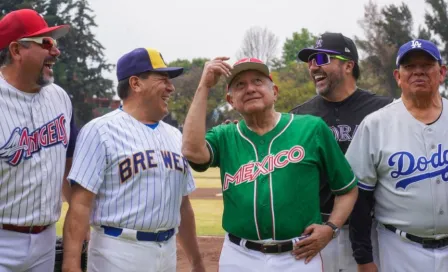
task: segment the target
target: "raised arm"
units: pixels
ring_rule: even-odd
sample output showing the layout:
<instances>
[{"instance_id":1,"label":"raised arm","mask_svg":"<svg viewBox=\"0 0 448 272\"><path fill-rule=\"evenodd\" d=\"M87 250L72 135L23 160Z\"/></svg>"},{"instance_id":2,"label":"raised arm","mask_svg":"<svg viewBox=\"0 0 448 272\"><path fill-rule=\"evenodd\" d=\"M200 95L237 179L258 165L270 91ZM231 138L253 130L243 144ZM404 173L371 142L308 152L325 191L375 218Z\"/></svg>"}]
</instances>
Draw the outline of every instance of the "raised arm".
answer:
<instances>
[{"instance_id":1,"label":"raised arm","mask_svg":"<svg viewBox=\"0 0 448 272\"><path fill-rule=\"evenodd\" d=\"M231 66L224 61L230 59L227 57L219 57L210 61L205 64L202 76L199 85L187 114L183 129L182 152L185 157L191 162L198 164L204 164L210 162L210 153L206 145L205 137L206 129L206 116L208 92L211 88L217 84L221 75L229 76L231 67Z\"/></svg>"}]
</instances>

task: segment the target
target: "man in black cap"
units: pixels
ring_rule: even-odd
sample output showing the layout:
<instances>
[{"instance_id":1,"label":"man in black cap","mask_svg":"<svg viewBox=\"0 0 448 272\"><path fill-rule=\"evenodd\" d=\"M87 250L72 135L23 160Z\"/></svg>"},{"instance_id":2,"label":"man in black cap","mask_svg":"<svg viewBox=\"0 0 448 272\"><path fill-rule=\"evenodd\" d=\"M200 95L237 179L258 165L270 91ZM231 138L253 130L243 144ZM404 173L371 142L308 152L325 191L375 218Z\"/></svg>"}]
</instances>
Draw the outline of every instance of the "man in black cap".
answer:
<instances>
[{"instance_id":1,"label":"man in black cap","mask_svg":"<svg viewBox=\"0 0 448 272\"><path fill-rule=\"evenodd\" d=\"M309 114L321 117L331 129L342 151L346 152L357 128L365 116L392 102L393 98L379 96L357 87L357 81L360 75L360 70L358 62L358 54L356 46L350 38L344 36L340 33L330 33L326 32L318 38L314 48L305 48L299 52L298 59L308 63L309 73L316 87L317 95L304 103L291 110L294 114ZM348 222L340 230L337 238L333 239L321 252L323 259L325 271L357 271L356 252L352 251L349 239ZM322 221L326 222L333 208L334 200L328 184L328 178L322 172L320 190ZM299 248L296 253L300 254L302 249ZM376 240L375 232L373 230L372 234Z\"/></svg>"}]
</instances>

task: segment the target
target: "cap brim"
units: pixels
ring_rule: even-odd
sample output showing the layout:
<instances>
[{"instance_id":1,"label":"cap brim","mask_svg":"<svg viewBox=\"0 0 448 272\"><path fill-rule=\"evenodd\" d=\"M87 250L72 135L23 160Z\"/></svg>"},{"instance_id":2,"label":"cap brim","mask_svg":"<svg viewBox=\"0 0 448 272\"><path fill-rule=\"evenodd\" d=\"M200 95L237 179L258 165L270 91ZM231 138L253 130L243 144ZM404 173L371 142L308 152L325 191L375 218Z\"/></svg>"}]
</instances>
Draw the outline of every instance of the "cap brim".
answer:
<instances>
[{"instance_id":1,"label":"cap brim","mask_svg":"<svg viewBox=\"0 0 448 272\"><path fill-rule=\"evenodd\" d=\"M435 56L430 51L423 48L414 48L409 50L399 58L398 58L396 62L396 66L399 67L400 63L405 56L412 52L418 51L422 51L428 54L434 58L434 60L438 61L440 64L441 62L442 61Z\"/></svg>"},{"instance_id":2,"label":"cap brim","mask_svg":"<svg viewBox=\"0 0 448 272\"><path fill-rule=\"evenodd\" d=\"M26 37L48 36L51 37L55 39L58 39L62 37L68 33L70 28L70 26L68 25L59 25L61 26L57 26L45 28Z\"/></svg>"},{"instance_id":3,"label":"cap brim","mask_svg":"<svg viewBox=\"0 0 448 272\"><path fill-rule=\"evenodd\" d=\"M185 68L179 67L165 67L167 68L162 68L151 70L154 72L160 72L167 73L169 77L170 78L174 78L179 76L183 73L184 69Z\"/></svg>"},{"instance_id":4,"label":"cap brim","mask_svg":"<svg viewBox=\"0 0 448 272\"><path fill-rule=\"evenodd\" d=\"M235 78L235 76L244 71L251 70L255 70L260 72L270 78L269 69L266 65L262 63L250 62L246 62L236 65L231 71L231 76L226 79L227 82L230 86L231 81Z\"/></svg>"},{"instance_id":5,"label":"cap brim","mask_svg":"<svg viewBox=\"0 0 448 272\"><path fill-rule=\"evenodd\" d=\"M322 52L324 53L337 54L341 54L340 52L332 50L320 49L308 48L306 48L299 51L298 55L298 59L304 62L308 62L309 57L313 54L316 53Z\"/></svg>"}]
</instances>

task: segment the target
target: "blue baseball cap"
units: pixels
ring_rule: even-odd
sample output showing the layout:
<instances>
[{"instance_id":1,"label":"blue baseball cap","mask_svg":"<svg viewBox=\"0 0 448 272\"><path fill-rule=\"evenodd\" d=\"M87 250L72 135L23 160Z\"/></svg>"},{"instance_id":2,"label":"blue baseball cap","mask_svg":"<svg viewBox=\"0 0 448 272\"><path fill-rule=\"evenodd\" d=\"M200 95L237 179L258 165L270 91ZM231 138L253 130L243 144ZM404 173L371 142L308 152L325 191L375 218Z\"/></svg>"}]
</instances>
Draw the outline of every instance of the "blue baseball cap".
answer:
<instances>
[{"instance_id":1,"label":"blue baseball cap","mask_svg":"<svg viewBox=\"0 0 448 272\"><path fill-rule=\"evenodd\" d=\"M410 53L408 52L419 51L417 50L423 51L429 54L430 55L441 64L442 64L442 58L440 52L435 44L427 40L420 39L416 39L408 42L402 45L399 49L396 60L396 64L397 68L399 67L400 63L406 54Z\"/></svg>"},{"instance_id":2,"label":"blue baseball cap","mask_svg":"<svg viewBox=\"0 0 448 272\"><path fill-rule=\"evenodd\" d=\"M160 52L152 48L137 48L122 56L117 63L117 77L118 81L122 80L141 73L150 71L157 72L162 72L167 73L170 78L174 78L181 75L184 69L181 67L167 67Z\"/></svg>"}]
</instances>

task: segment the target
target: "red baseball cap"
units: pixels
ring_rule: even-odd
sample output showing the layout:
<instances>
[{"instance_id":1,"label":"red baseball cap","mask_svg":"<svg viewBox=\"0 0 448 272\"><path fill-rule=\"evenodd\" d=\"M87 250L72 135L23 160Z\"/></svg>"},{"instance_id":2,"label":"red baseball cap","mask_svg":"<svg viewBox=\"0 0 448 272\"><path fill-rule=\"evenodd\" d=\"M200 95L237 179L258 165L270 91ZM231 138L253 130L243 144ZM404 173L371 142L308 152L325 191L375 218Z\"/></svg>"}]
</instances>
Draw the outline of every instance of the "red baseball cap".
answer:
<instances>
[{"instance_id":1,"label":"red baseball cap","mask_svg":"<svg viewBox=\"0 0 448 272\"><path fill-rule=\"evenodd\" d=\"M13 11L4 16L0 21L0 49L4 49L12 42L27 37L48 36L57 39L68 33L69 29L69 25L64 25L49 27L43 17L35 11L30 9L22 9Z\"/></svg>"},{"instance_id":2,"label":"red baseball cap","mask_svg":"<svg viewBox=\"0 0 448 272\"><path fill-rule=\"evenodd\" d=\"M272 82L272 80L268 66L262 61L260 59L254 58L244 58L239 60L233 65L233 69L231 71L231 76L226 79L229 87L236 75L244 71L251 70L255 70L260 72L267 76Z\"/></svg>"}]
</instances>

